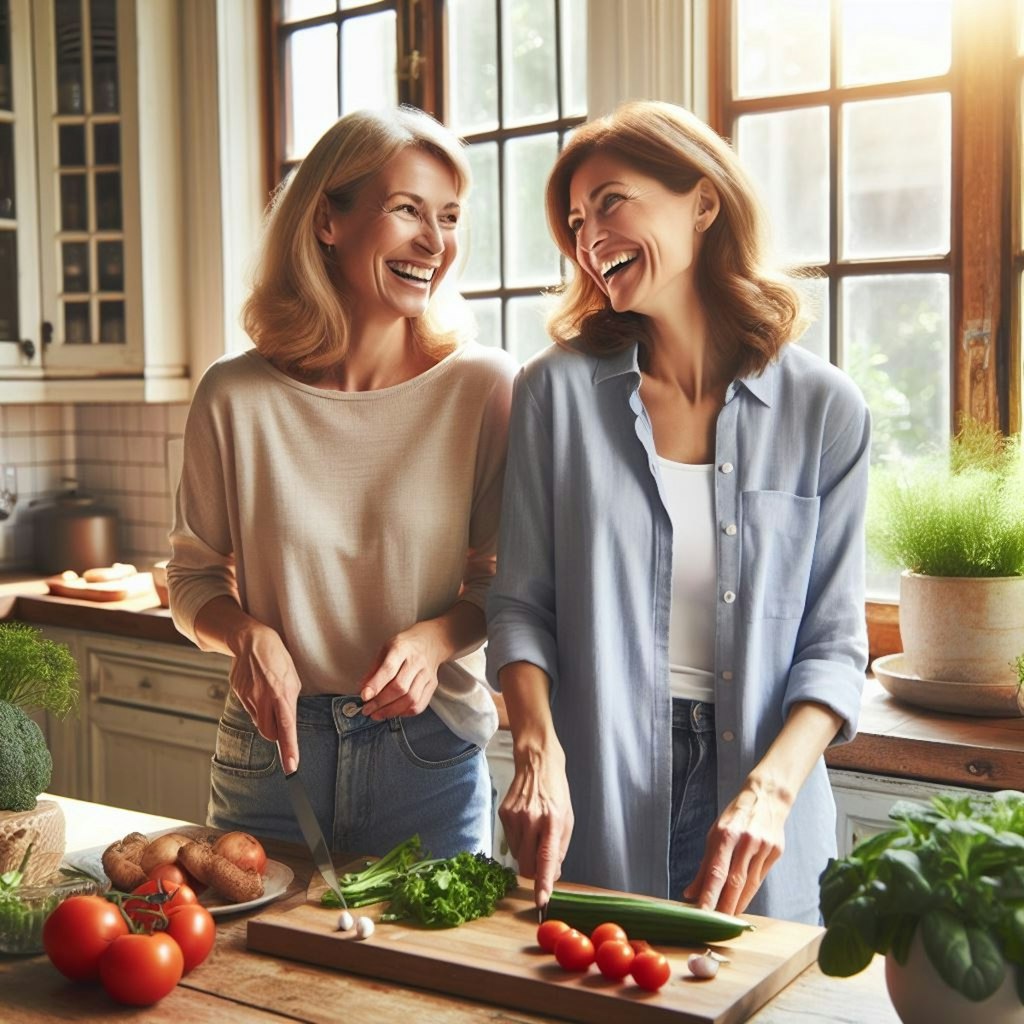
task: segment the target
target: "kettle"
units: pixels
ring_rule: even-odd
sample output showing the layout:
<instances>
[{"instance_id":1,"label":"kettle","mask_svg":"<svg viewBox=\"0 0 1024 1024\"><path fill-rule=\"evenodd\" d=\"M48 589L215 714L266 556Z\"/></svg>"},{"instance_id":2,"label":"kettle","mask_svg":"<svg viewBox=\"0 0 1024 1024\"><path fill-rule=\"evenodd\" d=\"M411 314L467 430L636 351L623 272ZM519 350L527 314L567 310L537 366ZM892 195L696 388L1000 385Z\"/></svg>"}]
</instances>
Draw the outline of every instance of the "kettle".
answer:
<instances>
[{"instance_id":1,"label":"kettle","mask_svg":"<svg viewBox=\"0 0 1024 1024\"><path fill-rule=\"evenodd\" d=\"M33 568L47 576L69 570L82 574L86 569L113 565L118 559L118 514L115 509L101 505L97 499L89 495L72 490L63 494L31 503L33 526Z\"/></svg>"}]
</instances>

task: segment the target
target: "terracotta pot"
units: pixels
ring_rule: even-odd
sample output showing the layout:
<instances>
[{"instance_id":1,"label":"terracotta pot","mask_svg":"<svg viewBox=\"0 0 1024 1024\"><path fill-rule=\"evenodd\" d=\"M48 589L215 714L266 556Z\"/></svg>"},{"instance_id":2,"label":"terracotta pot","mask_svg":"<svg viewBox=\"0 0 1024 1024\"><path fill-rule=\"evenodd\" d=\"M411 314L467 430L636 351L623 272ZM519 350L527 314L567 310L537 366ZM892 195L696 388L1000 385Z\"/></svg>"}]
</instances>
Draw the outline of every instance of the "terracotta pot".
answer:
<instances>
[{"instance_id":1,"label":"terracotta pot","mask_svg":"<svg viewBox=\"0 0 1024 1024\"><path fill-rule=\"evenodd\" d=\"M928 958L919 934L914 935L906 965L900 966L890 954L885 958L885 973L888 992L894 1008L903 1024L1023 1024L1024 1008L1016 991L1013 966L1009 965L1001 987L989 998L981 1002L973 1002L947 985Z\"/></svg>"},{"instance_id":2,"label":"terracotta pot","mask_svg":"<svg viewBox=\"0 0 1024 1024\"><path fill-rule=\"evenodd\" d=\"M910 671L923 679L990 684L1018 682L1015 659L1024 652L1024 577L970 578L934 577L904 571L901 577L899 621L906 664Z\"/></svg>"}]
</instances>

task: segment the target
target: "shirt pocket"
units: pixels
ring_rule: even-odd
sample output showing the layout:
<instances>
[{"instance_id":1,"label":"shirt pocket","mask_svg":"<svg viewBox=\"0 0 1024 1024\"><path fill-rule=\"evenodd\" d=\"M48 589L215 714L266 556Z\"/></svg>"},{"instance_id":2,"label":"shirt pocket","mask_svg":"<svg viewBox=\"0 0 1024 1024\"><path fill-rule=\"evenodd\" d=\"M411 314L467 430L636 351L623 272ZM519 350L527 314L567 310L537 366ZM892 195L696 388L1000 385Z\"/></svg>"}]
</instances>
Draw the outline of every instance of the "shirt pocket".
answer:
<instances>
[{"instance_id":1,"label":"shirt pocket","mask_svg":"<svg viewBox=\"0 0 1024 1024\"><path fill-rule=\"evenodd\" d=\"M763 619L799 619L804 611L816 537L820 501L819 497L804 497L782 491L748 491L741 494L742 533L741 596L744 615L747 621Z\"/></svg>"}]
</instances>

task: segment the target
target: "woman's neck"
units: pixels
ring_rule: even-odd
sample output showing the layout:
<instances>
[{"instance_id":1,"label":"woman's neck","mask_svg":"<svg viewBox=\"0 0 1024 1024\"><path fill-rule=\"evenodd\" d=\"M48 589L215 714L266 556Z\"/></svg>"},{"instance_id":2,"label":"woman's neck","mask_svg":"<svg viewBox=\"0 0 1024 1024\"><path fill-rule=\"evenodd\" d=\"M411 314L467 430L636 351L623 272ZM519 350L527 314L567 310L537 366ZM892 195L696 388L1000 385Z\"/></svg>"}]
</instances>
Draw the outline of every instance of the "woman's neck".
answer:
<instances>
[{"instance_id":1,"label":"woman's neck","mask_svg":"<svg viewBox=\"0 0 1024 1024\"><path fill-rule=\"evenodd\" d=\"M650 347L647 368L647 375L660 384L681 391L691 403L698 404L711 393L720 393L732 378L732 372L710 339L706 317L701 307L694 302L685 304L670 317L650 318Z\"/></svg>"}]
</instances>

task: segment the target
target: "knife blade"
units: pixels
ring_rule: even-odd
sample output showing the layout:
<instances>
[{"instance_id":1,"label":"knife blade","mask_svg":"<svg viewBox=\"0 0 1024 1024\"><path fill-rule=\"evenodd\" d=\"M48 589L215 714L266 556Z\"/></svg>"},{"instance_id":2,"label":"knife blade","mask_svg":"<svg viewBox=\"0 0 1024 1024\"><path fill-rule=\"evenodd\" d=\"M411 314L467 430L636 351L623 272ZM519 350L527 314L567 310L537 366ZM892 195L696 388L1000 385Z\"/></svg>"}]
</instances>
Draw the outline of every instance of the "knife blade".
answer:
<instances>
[{"instance_id":1,"label":"knife blade","mask_svg":"<svg viewBox=\"0 0 1024 1024\"><path fill-rule=\"evenodd\" d=\"M343 909L347 909L347 904L337 879L329 849L318 821L302 782L296 771L291 773L285 773L286 786L295 816L317 868L328 885L338 898Z\"/></svg>"}]
</instances>

